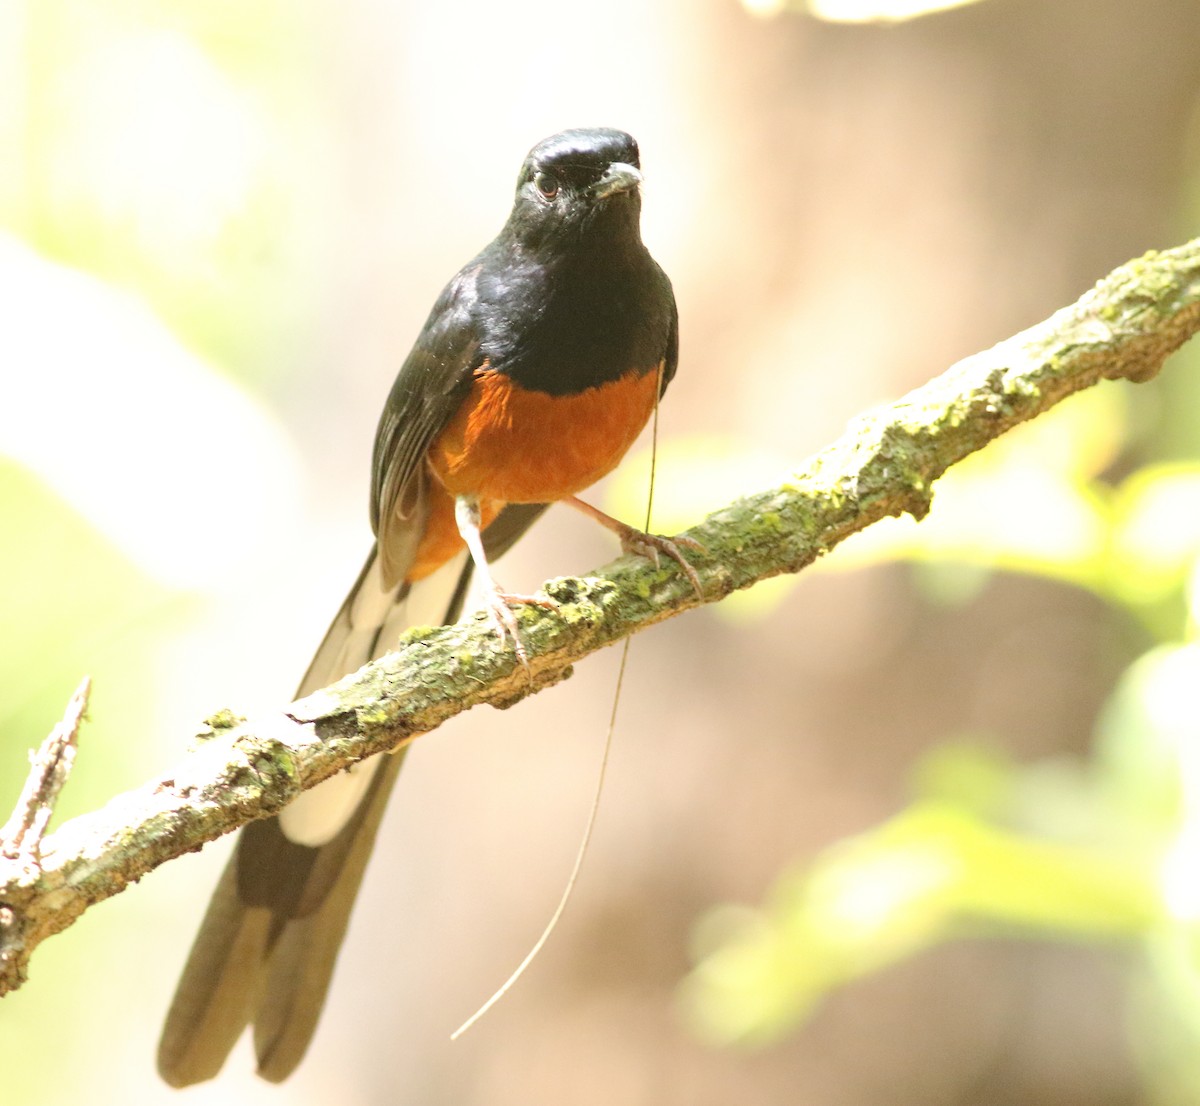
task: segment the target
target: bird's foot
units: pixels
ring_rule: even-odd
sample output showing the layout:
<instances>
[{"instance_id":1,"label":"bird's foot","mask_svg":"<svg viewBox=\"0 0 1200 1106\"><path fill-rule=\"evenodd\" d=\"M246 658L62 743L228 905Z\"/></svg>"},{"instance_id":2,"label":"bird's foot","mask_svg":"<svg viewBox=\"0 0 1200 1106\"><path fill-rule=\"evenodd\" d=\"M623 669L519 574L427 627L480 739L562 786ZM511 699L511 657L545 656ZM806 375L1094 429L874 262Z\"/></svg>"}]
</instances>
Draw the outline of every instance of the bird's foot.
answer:
<instances>
[{"instance_id":1,"label":"bird's foot","mask_svg":"<svg viewBox=\"0 0 1200 1106\"><path fill-rule=\"evenodd\" d=\"M615 529L624 552L644 556L653 562L657 569L661 556L665 555L676 562L688 578L699 599L704 599L703 588L697 571L684 556L683 548L703 554L704 548L699 542L687 537L671 539L664 536L646 533L619 521Z\"/></svg>"},{"instance_id":2,"label":"bird's foot","mask_svg":"<svg viewBox=\"0 0 1200 1106\"><path fill-rule=\"evenodd\" d=\"M528 655L521 637L514 605L530 605L553 611L558 610L558 603L544 596L517 594L504 591L488 581L490 585L485 588L485 609L499 636L501 648L505 647L510 639L518 659L525 669L529 670Z\"/></svg>"},{"instance_id":3,"label":"bird's foot","mask_svg":"<svg viewBox=\"0 0 1200 1106\"><path fill-rule=\"evenodd\" d=\"M686 575L699 599L704 600L703 588L698 573L682 553L684 548L703 553L704 549L702 544L688 537L671 539L639 530L605 513L576 497L569 497L565 502L592 518L616 534L624 551L647 557L658 567L663 554L675 561Z\"/></svg>"}]
</instances>

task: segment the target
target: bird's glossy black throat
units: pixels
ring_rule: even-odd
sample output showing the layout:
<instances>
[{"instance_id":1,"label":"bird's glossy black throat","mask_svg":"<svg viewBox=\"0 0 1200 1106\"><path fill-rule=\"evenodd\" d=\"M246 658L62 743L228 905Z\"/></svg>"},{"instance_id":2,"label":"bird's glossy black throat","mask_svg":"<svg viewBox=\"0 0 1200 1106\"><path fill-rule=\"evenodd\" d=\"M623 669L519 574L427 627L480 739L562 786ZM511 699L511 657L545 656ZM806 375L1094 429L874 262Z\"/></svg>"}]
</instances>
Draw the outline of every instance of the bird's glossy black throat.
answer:
<instances>
[{"instance_id":1,"label":"bird's glossy black throat","mask_svg":"<svg viewBox=\"0 0 1200 1106\"><path fill-rule=\"evenodd\" d=\"M492 368L505 373L522 386L555 395L572 394L613 381L635 369L654 369L666 354L672 330L674 313L670 283L640 240L636 195L615 197L593 216L573 241L556 241L550 249L537 246L514 250L505 233L482 255L477 284L486 312L484 354Z\"/></svg>"}]
</instances>

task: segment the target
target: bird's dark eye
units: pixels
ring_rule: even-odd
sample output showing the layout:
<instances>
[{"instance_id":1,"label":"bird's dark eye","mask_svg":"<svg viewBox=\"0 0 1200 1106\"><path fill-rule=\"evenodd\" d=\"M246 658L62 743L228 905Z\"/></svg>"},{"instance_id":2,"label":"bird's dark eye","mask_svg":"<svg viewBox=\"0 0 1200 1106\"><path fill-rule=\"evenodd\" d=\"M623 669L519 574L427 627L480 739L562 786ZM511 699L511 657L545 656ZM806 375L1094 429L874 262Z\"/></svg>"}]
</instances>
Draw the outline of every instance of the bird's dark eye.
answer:
<instances>
[{"instance_id":1,"label":"bird's dark eye","mask_svg":"<svg viewBox=\"0 0 1200 1106\"><path fill-rule=\"evenodd\" d=\"M534 184L545 199L552 200L557 196L560 188L560 184L557 178L552 174L545 172L539 172L534 179Z\"/></svg>"}]
</instances>

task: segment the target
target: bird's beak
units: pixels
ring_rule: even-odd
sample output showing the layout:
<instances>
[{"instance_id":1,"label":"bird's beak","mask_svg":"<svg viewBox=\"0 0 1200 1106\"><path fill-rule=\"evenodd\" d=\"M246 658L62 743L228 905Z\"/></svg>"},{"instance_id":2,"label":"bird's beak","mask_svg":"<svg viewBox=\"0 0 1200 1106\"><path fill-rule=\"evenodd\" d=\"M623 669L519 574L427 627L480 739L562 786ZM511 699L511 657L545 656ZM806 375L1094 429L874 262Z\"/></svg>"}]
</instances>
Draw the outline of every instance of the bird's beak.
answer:
<instances>
[{"instance_id":1,"label":"bird's beak","mask_svg":"<svg viewBox=\"0 0 1200 1106\"><path fill-rule=\"evenodd\" d=\"M632 165L617 162L610 165L601 179L593 186L592 195L595 200L604 199L616 194L635 190L641 184L643 177L639 170Z\"/></svg>"}]
</instances>

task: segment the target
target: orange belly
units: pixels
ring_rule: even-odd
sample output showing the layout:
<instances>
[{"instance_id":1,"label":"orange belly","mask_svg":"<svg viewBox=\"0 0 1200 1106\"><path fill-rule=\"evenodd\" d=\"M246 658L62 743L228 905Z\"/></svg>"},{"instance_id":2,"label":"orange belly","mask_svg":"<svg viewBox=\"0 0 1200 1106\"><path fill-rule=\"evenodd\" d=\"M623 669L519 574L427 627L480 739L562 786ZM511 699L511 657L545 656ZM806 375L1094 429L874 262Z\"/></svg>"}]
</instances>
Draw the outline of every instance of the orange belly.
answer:
<instances>
[{"instance_id":1,"label":"orange belly","mask_svg":"<svg viewBox=\"0 0 1200 1106\"><path fill-rule=\"evenodd\" d=\"M431 471L429 512L424 534L407 578L420 579L457 554L462 547L454 517L454 496L471 494L480 500L485 528L507 503L547 503L579 493L613 469L634 441L653 412L659 377L657 369L631 373L616 381L569 396L554 396L520 387L504 374L485 368L477 373L469 396L430 448L427 462Z\"/></svg>"},{"instance_id":2,"label":"orange belly","mask_svg":"<svg viewBox=\"0 0 1200 1106\"><path fill-rule=\"evenodd\" d=\"M486 368L477 373L470 395L431 447L428 459L433 473L448 493L504 502L548 502L578 493L612 470L642 430L653 409L658 374L654 370L630 374L614 382L570 396L556 396L522 388L504 374Z\"/></svg>"}]
</instances>

